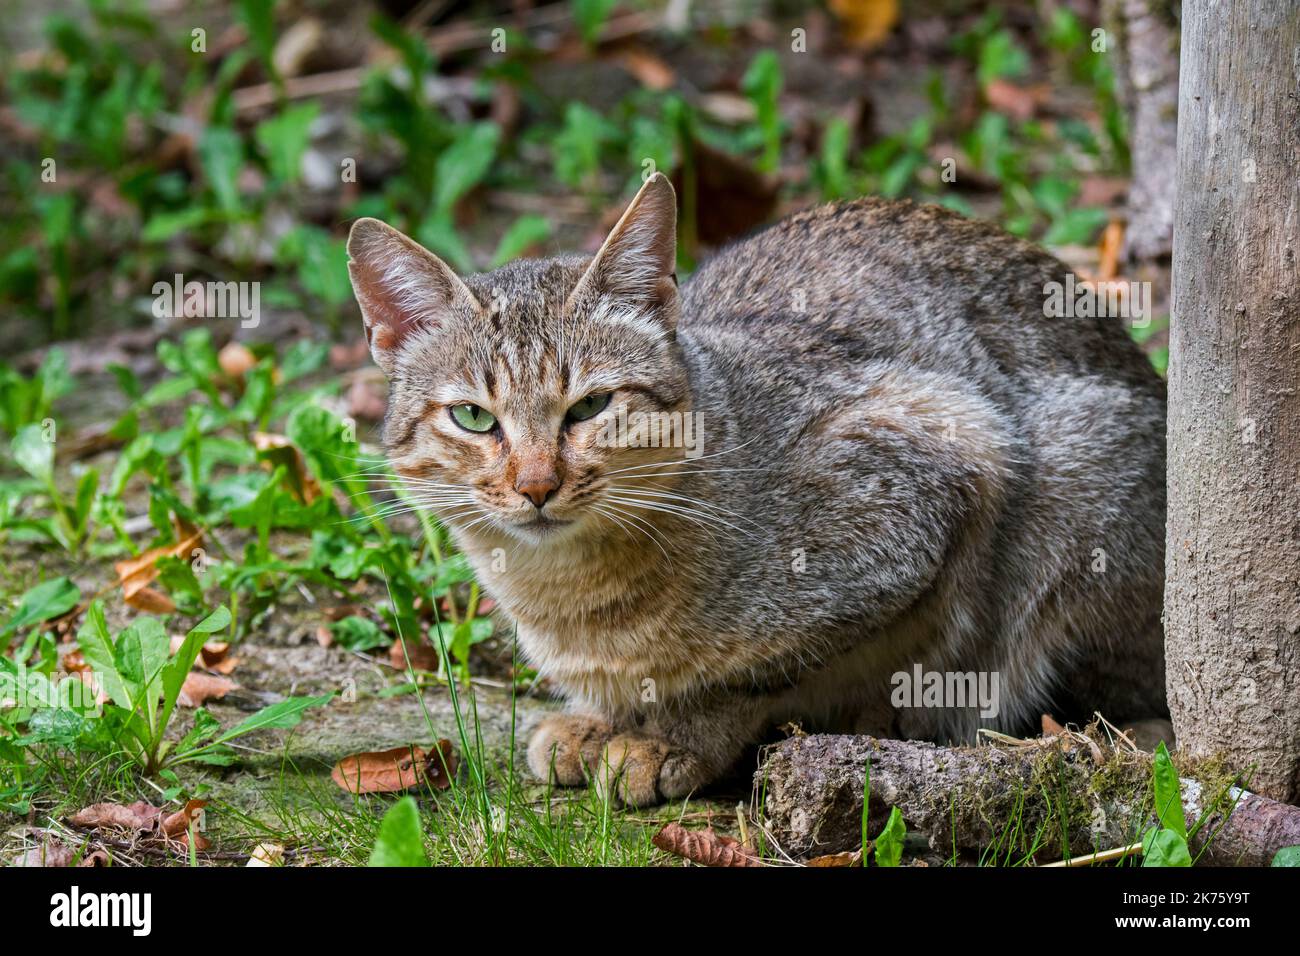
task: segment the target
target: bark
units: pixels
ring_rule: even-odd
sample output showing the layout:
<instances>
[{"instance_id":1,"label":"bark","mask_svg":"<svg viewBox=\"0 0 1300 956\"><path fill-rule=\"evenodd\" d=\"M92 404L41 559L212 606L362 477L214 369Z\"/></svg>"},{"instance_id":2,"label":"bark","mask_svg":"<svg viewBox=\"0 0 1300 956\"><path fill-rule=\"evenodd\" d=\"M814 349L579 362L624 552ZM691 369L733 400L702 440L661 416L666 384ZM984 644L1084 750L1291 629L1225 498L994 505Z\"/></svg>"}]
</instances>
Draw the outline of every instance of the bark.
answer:
<instances>
[{"instance_id":1,"label":"bark","mask_svg":"<svg viewBox=\"0 0 1300 956\"><path fill-rule=\"evenodd\" d=\"M1179 53L1178 0L1106 0L1103 7L1104 22L1115 41L1115 70L1118 94L1129 119L1132 169L1126 247L1129 259L1144 260L1167 259L1172 252L1175 200L1175 179L1169 174L1176 164Z\"/></svg>"},{"instance_id":2,"label":"bark","mask_svg":"<svg viewBox=\"0 0 1300 956\"><path fill-rule=\"evenodd\" d=\"M1252 768L1251 789L1280 800L1300 802L1300 415L1300 303L1296 263L1300 209L1296 173L1300 150L1296 64L1300 41L1300 5L1282 0L1195 1L1184 4L1178 154L1178 192L1170 345L1168 439L1168 508L1165 610L1168 696L1180 748L1195 754L1223 753L1238 767Z\"/></svg>"},{"instance_id":3,"label":"bark","mask_svg":"<svg viewBox=\"0 0 1300 956\"><path fill-rule=\"evenodd\" d=\"M1154 820L1150 754L1099 751L1104 761L1098 765L1094 749L1059 740L1016 747L949 748L912 741L881 740L865 736L818 735L792 738L770 748L754 779L766 832L775 846L796 859L852 850L862 845L863 784L870 761L869 836L877 836L893 806L900 808L910 832L922 833L938 852L996 850L998 860L1046 862L1137 843ZM1189 828L1209 811L1189 845L1196 862L1220 865L1267 865L1280 847L1300 844L1300 809L1234 788L1231 777L1209 766L1196 767L1179 756L1184 811Z\"/></svg>"}]
</instances>

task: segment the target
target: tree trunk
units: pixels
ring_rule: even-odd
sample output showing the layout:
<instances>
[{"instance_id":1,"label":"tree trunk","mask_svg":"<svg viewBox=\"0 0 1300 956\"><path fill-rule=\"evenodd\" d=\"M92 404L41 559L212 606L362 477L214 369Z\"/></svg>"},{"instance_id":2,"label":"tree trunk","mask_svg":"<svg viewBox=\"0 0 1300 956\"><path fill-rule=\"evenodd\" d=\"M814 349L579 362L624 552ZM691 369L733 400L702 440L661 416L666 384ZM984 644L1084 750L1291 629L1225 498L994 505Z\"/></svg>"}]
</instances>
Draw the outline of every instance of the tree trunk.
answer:
<instances>
[{"instance_id":1,"label":"tree trunk","mask_svg":"<svg viewBox=\"0 0 1300 956\"><path fill-rule=\"evenodd\" d=\"M878 835L892 807L900 809L910 832L919 833L946 856L955 850L977 852L990 862L1047 862L1136 844L1155 822L1151 755L1080 746L1078 740L1037 741L1025 746L941 747L926 743L844 735L816 735L788 739L770 748L753 780L763 826L775 849L800 859L861 848L863 785L870 762L869 836ZM1300 809L1236 789L1222 770L1198 768L1184 755L1175 753L1182 774L1181 795L1188 827L1197 826L1189 841L1192 855L1201 864L1267 866L1278 849L1300 843Z\"/></svg>"},{"instance_id":2,"label":"tree trunk","mask_svg":"<svg viewBox=\"0 0 1300 956\"><path fill-rule=\"evenodd\" d=\"M1188 0L1183 6L1181 82L1178 123L1178 181L1169 366L1167 579L1165 597L1167 686L1179 746L1196 755L1222 751L1241 769L1254 767L1250 788L1281 800L1300 801L1300 303L1296 259L1300 249L1300 100L1296 84L1300 59L1300 6L1292 0Z\"/></svg>"},{"instance_id":3,"label":"tree trunk","mask_svg":"<svg viewBox=\"0 0 1300 956\"><path fill-rule=\"evenodd\" d=\"M1117 91L1129 119L1132 166L1132 178L1129 190L1126 248L1130 260L1165 260L1171 255L1176 194L1174 177L1169 174L1176 164L1179 50L1178 0L1104 0L1103 11L1104 23L1115 39Z\"/></svg>"}]
</instances>

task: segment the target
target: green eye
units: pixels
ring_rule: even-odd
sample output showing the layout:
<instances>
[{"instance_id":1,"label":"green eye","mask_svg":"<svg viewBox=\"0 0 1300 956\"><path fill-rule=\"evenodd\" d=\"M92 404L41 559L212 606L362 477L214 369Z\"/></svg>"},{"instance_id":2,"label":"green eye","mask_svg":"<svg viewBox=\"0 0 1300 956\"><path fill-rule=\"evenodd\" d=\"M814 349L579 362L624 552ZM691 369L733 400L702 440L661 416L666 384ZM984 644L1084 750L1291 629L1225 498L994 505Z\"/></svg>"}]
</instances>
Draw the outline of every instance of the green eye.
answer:
<instances>
[{"instance_id":1,"label":"green eye","mask_svg":"<svg viewBox=\"0 0 1300 956\"><path fill-rule=\"evenodd\" d=\"M486 410L476 405L470 404L464 404L451 407L451 416L458 425L469 431L477 433L485 433L493 429L496 424L496 417Z\"/></svg>"},{"instance_id":2,"label":"green eye","mask_svg":"<svg viewBox=\"0 0 1300 956\"><path fill-rule=\"evenodd\" d=\"M570 407L567 413L569 419L575 421L581 421L592 418L607 407L612 397L612 393L596 393L585 397Z\"/></svg>"}]
</instances>

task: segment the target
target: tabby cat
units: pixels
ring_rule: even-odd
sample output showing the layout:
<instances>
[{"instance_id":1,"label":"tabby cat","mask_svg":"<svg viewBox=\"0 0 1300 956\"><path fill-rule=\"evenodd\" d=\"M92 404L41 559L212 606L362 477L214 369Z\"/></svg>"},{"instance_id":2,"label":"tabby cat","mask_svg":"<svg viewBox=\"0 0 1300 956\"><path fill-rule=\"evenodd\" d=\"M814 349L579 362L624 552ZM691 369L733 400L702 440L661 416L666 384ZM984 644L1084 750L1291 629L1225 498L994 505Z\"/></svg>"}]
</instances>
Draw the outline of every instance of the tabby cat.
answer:
<instances>
[{"instance_id":1,"label":"tabby cat","mask_svg":"<svg viewBox=\"0 0 1300 956\"><path fill-rule=\"evenodd\" d=\"M806 210L723 250L678 288L674 189L660 173L649 178L595 256L520 261L464 279L415 242L375 219L358 220L349 236L350 271L373 356L391 380L385 440L392 465L415 495L445 523L517 631L521 652L565 694L569 707L536 725L527 750L531 770L562 785L593 783L623 805L679 798L743 765L741 758L783 723L915 738L970 740L981 725L1017 733L1037 727L1039 716L1141 718L1165 713L1160 615L1164 557L1165 389L1116 318L1048 318L1045 291L1069 269L1027 242L936 207L867 199ZM996 715L977 701L900 695L899 686L920 674L994 676Z\"/></svg>"}]
</instances>

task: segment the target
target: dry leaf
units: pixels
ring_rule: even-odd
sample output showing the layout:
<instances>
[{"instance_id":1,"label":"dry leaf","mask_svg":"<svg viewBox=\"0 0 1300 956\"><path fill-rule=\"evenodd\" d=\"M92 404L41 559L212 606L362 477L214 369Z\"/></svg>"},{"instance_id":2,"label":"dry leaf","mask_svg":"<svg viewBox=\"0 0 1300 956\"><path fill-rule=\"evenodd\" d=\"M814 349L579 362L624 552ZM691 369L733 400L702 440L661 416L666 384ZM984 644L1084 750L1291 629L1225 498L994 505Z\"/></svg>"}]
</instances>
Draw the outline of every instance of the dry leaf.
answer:
<instances>
[{"instance_id":1,"label":"dry leaf","mask_svg":"<svg viewBox=\"0 0 1300 956\"><path fill-rule=\"evenodd\" d=\"M113 828L145 831L152 830L159 821L161 810L144 801L138 801L130 805L107 803L94 804L85 808L68 818L70 824L85 828Z\"/></svg>"},{"instance_id":2,"label":"dry leaf","mask_svg":"<svg viewBox=\"0 0 1300 956\"><path fill-rule=\"evenodd\" d=\"M125 597L125 603L134 609L152 614L161 615L173 613L176 609L174 602L165 594L153 588L143 587Z\"/></svg>"},{"instance_id":3,"label":"dry leaf","mask_svg":"<svg viewBox=\"0 0 1300 956\"><path fill-rule=\"evenodd\" d=\"M47 839L37 846L29 849L13 863L16 867L36 868L52 868L71 867L76 853L70 848L58 841Z\"/></svg>"},{"instance_id":4,"label":"dry leaf","mask_svg":"<svg viewBox=\"0 0 1300 956\"><path fill-rule=\"evenodd\" d=\"M695 225L697 239L709 246L719 246L746 235L769 219L777 209L779 184L776 178L759 173L741 159L696 140L691 146L693 172L695 177ZM678 169L672 178L679 196L684 196L684 170Z\"/></svg>"},{"instance_id":5,"label":"dry leaf","mask_svg":"<svg viewBox=\"0 0 1300 956\"><path fill-rule=\"evenodd\" d=\"M201 531L186 530L177 543L151 549L134 558L115 563L124 599L129 606L156 613L169 613L176 608L169 598L156 591L143 597L138 597L159 575L157 561L164 557L189 558L193 550L200 546L202 539ZM163 607L167 609L159 611L154 609Z\"/></svg>"},{"instance_id":6,"label":"dry leaf","mask_svg":"<svg viewBox=\"0 0 1300 956\"><path fill-rule=\"evenodd\" d=\"M200 655L196 663L205 668L227 676L237 667L241 658L229 656L230 645L226 642L208 642L201 647ZM178 635L171 638L171 650L174 655L184 644L185 637Z\"/></svg>"},{"instance_id":7,"label":"dry leaf","mask_svg":"<svg viewBox=\"0 0 1300 956\"><path fill-rule=\"evenodd\" d=\"M380 384L357 376L348 390L347 399L349 415L354 418L372 421L380 421L384 418L387 406L387 401Z\"/></svg>"},{"instance_id":8,"label":"dry leaf","mask_svg":"<svg viewBox=\"0 0 1300 956\"><path fill-rule=\"evenodd\" d=\"M225 375L232 379L242 379L257 363L256 356L247 347L240 343L232 341L222 348L218 354L218 364Z\"/></svg>"},{"instance_id":9,"label":"dry leaf","mask_svg":"<svg viewBox=\"0 0 1300 956\"><path fill-rule=\"evenodd\" d=\"M397 747L387 751L360 753L343 758L334 766L331 777L338 786L353 793L400 792L426 782L435 789L446 789L450 784L450 776L455 774L457 763L455 752L449 740L441 739L434 750L428 753L416 746Z\"/></svg>"},{"instance_id":10,"label":"dry leaf","mask_svg":"<svg viewBox=\"0 0 1300 956\"><path fill-rule=\"evenodd\" d=\"M428 644L408 644L398 639L390 647L390 662L394 668L405 671L407 667L407 658L409 654L411 669L436 673L439 669L440 659L437 650Z\"/></svg>"},{"instance_id":11,"label":"dry leaf","mask_svg":"<svg viewBox=\"0 0 1300 956\"><path fill-rule=\"evenodd\" d=\"M899 12L897 0L830 0L830 9L843 22L846 38L850 43L863 48L870 48L878 45L886 38L898 19Z\"/></svg>"},{"instance_id":12,"label":"dry leaf","mask_svg":"<svg viewBox=\"0 0 1300 956\"><path fill-rule=\"evenodd\" d=\"M320 497L321 491L318 482L308 469L300 451L284 436L272 433L258 432L253 435L253 444L261 459L272 469L277 465L284 465L289 476L294 495L304 504L310 504Z\"/></svg>"},{"instance_id":13,"label":"dry leaf","mask_svg":"<svg viewBox=\"0 0 1300 956\"><path fill-rule=\"evenodd\" d=\"M253 851L245 867L267 867L282 866L285 849L282 845L270 844L259 844Z\"/></svg>"},{"instance_id":14,"label":"dry leaf","mask_svg":"<svg viewBox=\"0 0 1300 956\"><path fill-rule=\"evenodd\" d=\"M1060 724L1049 714L1041 714L1041 730L1043 736L1059 736L1065 734L1065 728Z\"/></svg>"},{"instance_id":15,"label":"dry leaf","mask_svg":"<svg viewBox=\"0 0 1300 956\"><path fill-rule=\"evenodd\" d=\"M645 87L652 90L661 91L672 88L676 82L676 73L669 64L646 48L635 46L625 49L619 56L620 65Z\"/></svg>"},{"instance_id":16,"label":"dry leaf","mask_svg":"<svg viewBox=\"0 0 1300 956\"><path fill-rule=\"evenodd\" d=\"M810 867L829 867L833 868L856 867L862 867L863 854L861 848L853 851L848 851L816 857L808 860L806 865Z\"/></svg>"},{"instance_id":17,"label":"dry leaf","mask_svg":"<svg viewBox=\"0 0 1300 956\"><path fill-rule=\"evenodd\" d=\"M743 867L762 866L761 861L732 838L719 835L710 828L703 831L688 831L678 823L670 822L651 839L654 845L660 849L705 866L718 867Z\"/></svg>"},{"instance_id":18,"label":"dry leaf","mask_svg":"<svg viewBox=\"0 0 1300 956\"><path fill-rule=\"evenodd\" d=\"M995 111L1017 120L1029 120L1046 103L1050 95L1050 87L1045 85L1022 87L1001 78L991 80L984 88L984 96L989 106Z\"/></svg>"},{"instance_id":19,"label":"dry leaf","mask_svg":"<svg viewBox=\"0 0 1300 956\"><path fill-rule=\"evenodd\" d=\"M187 675L178 697L178 703L184 707L199 707L211 700L223 698L229 691L239 686L226 677L194 671Z\"/></svg>"},{"instance_id":20,"label":"dry leaf","mask_svg":"<svg viewBox=\"0 0 1300 956\"><path fill-rule=\"evenodd\" d=\"M1119 273L1119 266L1120 254L1124 244L1125 230L1123 222L1117 219L1112 219L1103 231L1099 243L1099 258L1096 278L1100 281L1108 281L1115 280Z\"/></svg>"},{"instance_id":21,"label":"dry leaf","mask_svg":"<svg viewBox=\"0 0 1300 956\"><path fill-rule=\"evenodd\" d=\"M189 829L191 823L200 820L202 812L207 804L207 800L189 800L181 810L168 815L162 819L161 828L163 834L170 837L178 837Z\"/></svg>"}]
</instances>

